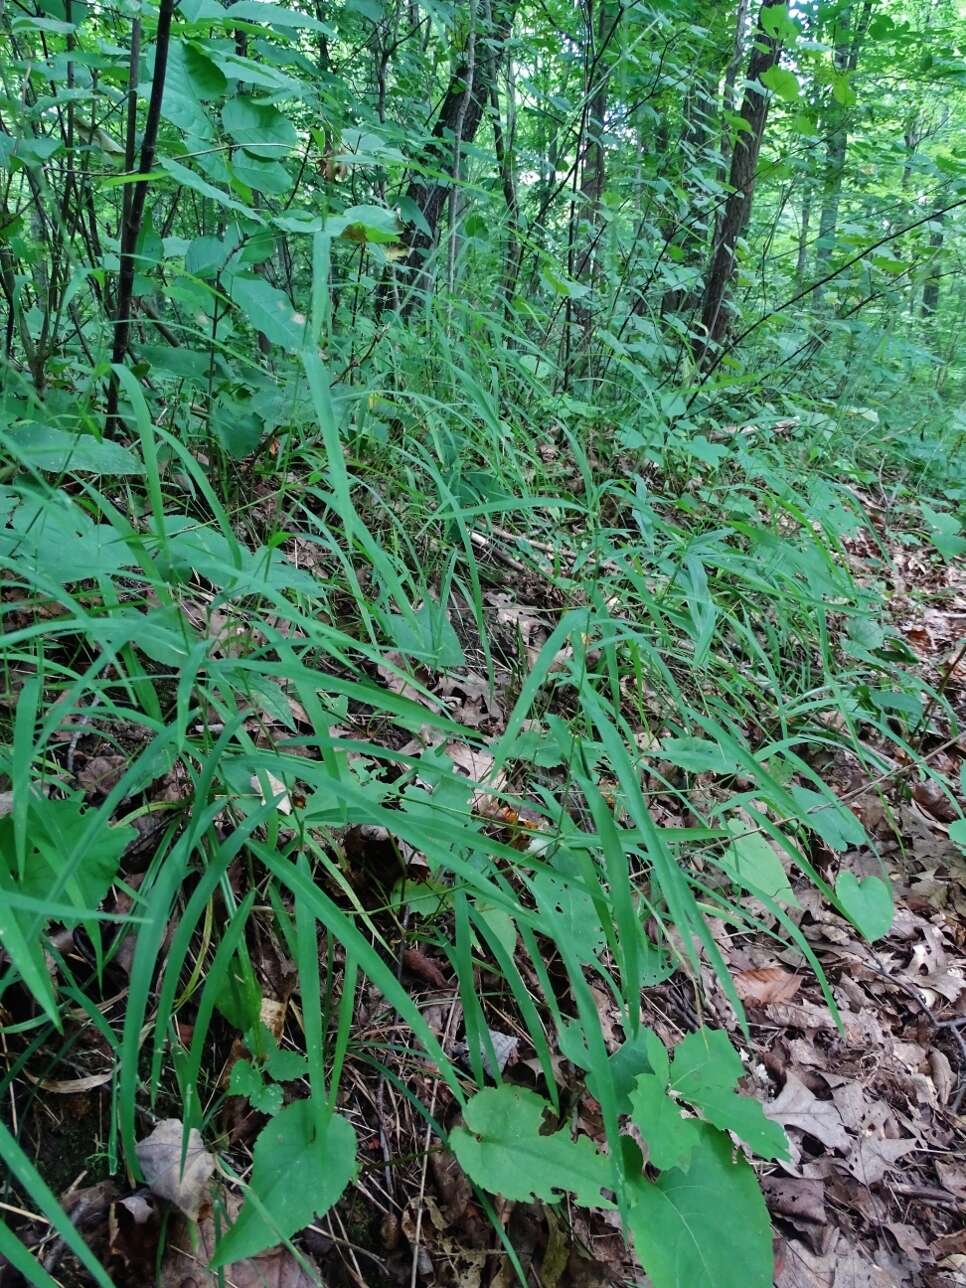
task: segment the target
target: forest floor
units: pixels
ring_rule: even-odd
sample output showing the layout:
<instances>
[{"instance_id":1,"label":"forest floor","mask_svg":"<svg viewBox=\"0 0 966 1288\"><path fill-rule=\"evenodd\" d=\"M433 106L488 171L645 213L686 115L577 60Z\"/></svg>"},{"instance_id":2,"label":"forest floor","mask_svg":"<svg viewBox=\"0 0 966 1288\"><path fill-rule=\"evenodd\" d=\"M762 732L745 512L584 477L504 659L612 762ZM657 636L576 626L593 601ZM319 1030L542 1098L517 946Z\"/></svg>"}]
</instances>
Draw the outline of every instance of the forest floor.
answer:
<instances>
[{"instance_id":1,"label":"forest floor","mask_svg":"<svg viewBox=\"0 0 966 1288\"><path fill-rule=\"evenodd\" d=\"M745 1086L788 1131L793 1159L760 1170L776 1236L776 1281L780 1288L949 1288L966 1282L966 1134L966 859L948 831L958 814L949 797L885 742L875 749L892 768L873 776L854 754L831 741L821 761L824 781L855 811L873 845L812 852L819 872L838 865L860 876L889 868L896 908L891 932L870 946L805 879L794 879L791 914L826 974L841 1017L837 1024L801 954L775 934L711 921L715 938L747 1009L749 1031L743 1034L713 972L677 971L643 992L643 1018L669 1045L705 1021L727 1029L746 1062ZM457 1106L379 990L368 980L358 993L340 1102L359 1135L363 1168L338 1205L294 1240L331 1286L444 1284L506 1288L516 1280L479 1198L452 1156L439 1146L417 1100L444 1129L454 1124ZM213 1226L202 1221L200 1246L172 1226L161 1240L154 1197L112 1173L110 1050L90 1025L67 1026L72 1042L46 1064L37 1052L22 1067L17 1101L22 1139L48 1183L120 1285L150 1282L164 1247L159 1282L169 1287L218 1282L199 1265ZM884 497L870 489L855 495L870 524L844 536L841 556L858 585L884 582L890 623L911 649L922 679L961 720L942 726L929 710L913 732L918 752L949 784L960 784L966 757L965 568L910 534ZM468 632L466 664L419 678L425 692L407 686L389 666L381 678L405 697L441 697L458 721L494 740L502 733L519 662L536 656L579 577L565 545L491 529L474 537L492 630L498 684L491 688L475 665ZM435 894L422 858L379 828L356 827L342 839L350 887L394 947L396 972L447 1051L458 1061L462 1007L445 941L434 931ZM578 1288L643 1282L627 1254L616 1214L495 1201L495 1211L534 1286ZM280 1043L301 1027L296 968L273 927L272 909L255 907L248 944L263 991L262 1018ZM478 995L505 1078L540 1088L542 1069L500 977L478 963ZM500 805L481 795L475 804L492 835L522 850L540 843L539 790L520 768L500 783ZM81 728L65 731L61 751L93 800L116 775L124 753ZM55 1233L13 1207L19 1231L51 1274L64 1284L89 1282ZM216 1117L224 1146L243 1161L266 1117L244 1095L228 1094ZM312 1281L284 1249L234 1267L225 1284L294 1288ZM554 1070L572 1121L594 1139L604 1135L598 1105L577 1083L565 1052L553 1051ZM212 1086L224 1092L245 1046L225 1025L206 1056ZM694 823L680 797L654 781L648 798L656 820L669 829ZM488 778L487 751L440 741L450 759L477 785ZM618 1008L602 987L591 985L609 1051L623 1041ZM396 754L419 749L399 745L398 732L348 712L345 737L391 738ZM688 783L689 800L707 810L722 791L718 774L698 773ZM122 950L117 990L98 1004L111 1021L127 1004ZM174 775L154 788L153 800L183 800L188 786ZM551 763L537 779L565 790ZM191 1021L178 1018L178 1037L187 1050ZM401 863L408 886L404 899L394 898ZM164 1105L138 1123L146 1135ZM118 893L110 910L123 913L127 896ZM246 877L240 867L230 877L240 890Z\"/></svg>"}]
</instances>

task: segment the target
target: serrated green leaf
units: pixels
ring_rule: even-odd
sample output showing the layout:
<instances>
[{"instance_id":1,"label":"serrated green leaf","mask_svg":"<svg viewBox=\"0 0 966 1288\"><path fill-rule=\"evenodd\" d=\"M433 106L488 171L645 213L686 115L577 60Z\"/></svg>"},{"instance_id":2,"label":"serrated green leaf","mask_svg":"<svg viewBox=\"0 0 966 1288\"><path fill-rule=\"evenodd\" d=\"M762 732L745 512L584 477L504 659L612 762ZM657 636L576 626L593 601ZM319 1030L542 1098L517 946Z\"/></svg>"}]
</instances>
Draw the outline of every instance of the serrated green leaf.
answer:
<instances>
[{"instance_id":1,"label":"serrated green leaf","mask_svg":"<svg viewBox=\"0 0 966 1288\"><path fill-rule=\"evenodd\" d=\"M286 1050L274 1048L266 1058L265 1067L270 1076L278 1081L289 1081L297 1079L305 1075L307 1070L307 1062L306 1057L293 1050Z\"/></svg>"},{"instance_id":2,"label":"serrated green leaf","mask_svg":"<svg viewBox=\"0 0 966 1288\"><path fill-rule=\"evenodd\" d=\"M630 1114L647 1143L649 1152L648 1162L659 1170L686 1166L700 1139L698 1119L686 1116L681 1106L667 1095L665 1080L653 1074L638 1075L630 1095Z\"/></svg>"},{"instance_id":3,"label":"serrated green leaf","mask_svg":"<svg viewBox=\"0 0 966 1288\"><path fill-rule=\"evenodd\" d=\"M675 1049L669 1077L669 1087L677 1095L699 1110L703 1117L720 1129L734 1132L754 1152L765 1158L789 1158L789 1147L783 1128L766 1117L758 1100L735 1093L734 1089L744 1070L740 1058L724 1032L703 1027L682 1040Z\"/></svg>"},{"instance_id":4,"label":"serrated green leaf","mask_svg":"<svg viewBox=\"0 0 966 1288\"><path fill-rule=\"evenodd\" d=\"M550 1135L541 1134L544 1116L550 1107L544 1099L524 1088L507 1084L479 1092L468 1103L464 1111L464 1126L458 1127L450 1134L450 1145L462 1167L478 1185L509 1200L527 1202L537 1199L556 1204L569 1191L580 1205L595 1208L614 1207L600 1192L614 1184L611 1165L586 1136L574 1141L566 1127Z\"/></svg>"}]
</instances>

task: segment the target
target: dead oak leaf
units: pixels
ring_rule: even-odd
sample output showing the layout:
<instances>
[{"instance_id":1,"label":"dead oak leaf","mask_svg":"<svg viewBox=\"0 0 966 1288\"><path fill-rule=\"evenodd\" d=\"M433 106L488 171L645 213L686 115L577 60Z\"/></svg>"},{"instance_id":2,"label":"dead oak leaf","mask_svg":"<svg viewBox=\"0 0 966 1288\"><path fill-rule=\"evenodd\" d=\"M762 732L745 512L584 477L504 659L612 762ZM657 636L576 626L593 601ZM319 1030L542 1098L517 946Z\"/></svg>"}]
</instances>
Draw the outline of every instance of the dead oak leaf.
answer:
<instances>
[{"instance_id":1,"label":"dead oak leaf","mask_svg":"<svg viewBox=\"0 0 966 1288\"><path fill-rule=\"evenodd\" d=\"M152 1133L136 1145L136 1154L147 1184L154 1194L170 1201L192 1220L197 1221L202 1204L206 1200L208 1183L214 1171L214 1158L204 1147L200 1133L193 1127L188 1134L187 1145L183 1151L184 1125L179 1119L167 1119L159 1122Z\"/></svg>"},{"instance_id":2,"label":"dead oak leaf","mask_svg":"<svg viewBox=\"0 0 966 1288\"><path fill-rule=\"evenodd\" d=\"M863 1184L869 1186L879 1183L900 1157L920 1147L915 1139L895 1139L881 1138L869 1135L860 1139L845 1165L850 1174Z\"/></svg>"},{"instance_id":3,"label":"dead oak leaf","mask_svg":"<svg viewBox=\"0 0 966 1288\"><path fill-rule=\"evenodd\" d=\"M760 967L737 972L734 977L735 986L742 1001L755 1005L765 1005L788 1002L798 992L802 982L801 978L778 967Z\"/></svg>"},{"instance_id":4,"label":"dead oak leaf","mask_svg":"<svg viewBox=\"0 0 966 1288\"><path fill-rule=\"evenodd\" d=\"M782 1093L768 1106L768 1117L785 1126L795 1128L817 1139L828 1148L848 1152L853 1142L842 1121L839 1110L833 1101L820 1101L794 1073L788 1072Z\"/></svg>"}]
</instances>

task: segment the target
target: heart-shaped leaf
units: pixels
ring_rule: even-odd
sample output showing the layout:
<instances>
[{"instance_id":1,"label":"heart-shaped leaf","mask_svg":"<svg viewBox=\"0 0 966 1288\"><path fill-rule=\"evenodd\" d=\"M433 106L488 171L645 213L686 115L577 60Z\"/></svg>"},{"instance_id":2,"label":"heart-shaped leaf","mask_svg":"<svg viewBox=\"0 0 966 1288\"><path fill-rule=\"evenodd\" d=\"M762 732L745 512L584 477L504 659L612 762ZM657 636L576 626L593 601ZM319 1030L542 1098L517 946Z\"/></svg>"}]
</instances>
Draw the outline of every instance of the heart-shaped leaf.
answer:
<instances>
[{"instance_id":1,"label":"heart-shaped leaf","mask_svg":"<svg viewBox=\"0 0 966 1288\"><path fill-rule=\"evenodd\" d=\"M841 909L844 914L868 941L872 942L888 933L892 925L894 909L891 889L885 881L875 876L857 878L852 872L841 872L836 880L835 893Z\"/></svg>"}]
</instances>

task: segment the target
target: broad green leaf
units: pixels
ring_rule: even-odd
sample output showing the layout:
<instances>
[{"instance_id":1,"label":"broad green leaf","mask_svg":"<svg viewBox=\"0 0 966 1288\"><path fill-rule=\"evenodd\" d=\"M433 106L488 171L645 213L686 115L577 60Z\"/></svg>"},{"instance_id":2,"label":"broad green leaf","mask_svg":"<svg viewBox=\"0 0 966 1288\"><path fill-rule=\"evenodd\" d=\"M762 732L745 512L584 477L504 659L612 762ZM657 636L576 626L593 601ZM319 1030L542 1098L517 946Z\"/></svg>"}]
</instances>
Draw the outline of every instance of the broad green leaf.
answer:
<instances>
[{"instance_id":1,"label":"broad green leaf","mask_svg":"<svg viewBox=\"0 0 966 1288\"><path fill-rule=\"evenodd\" d=\"M386 621L394 647L401 653L437 670L455 669L466 664L464 651L445 607L427 597L409 618L391 614Z\"/></svg>"},{"instance_id":2,"label":"broad green leaf","mask_svg":"<svg viewBox=\"0 0 966 1288\"><path fill-rule=\"evenodd\" d=\"M857 101L857 95L852 85L850 75L845 72L835 72L832 77L831 86L833 96L836 102L843 106L853 106Z\"/></svg>"},{"instance_id":3,"label":"broad green leaf","mask_svg":"<svg viewBox=\"0 0 966 1288\"><path fill-rule=\"evenodd\" d=\"M874 875L857 878L852 872L844 871L837 876L835 887L836 897L843 912L868 941L873 942L888 933L892 925L894 910L891 888L885 881Z\"/></svg>"},{"instance_id":4,"label":"broad green leaf","mask_svg":"<svg viewBox=\"0 0 966 1288\"><path fill-rule=\"evenodd\" d=\"M325 223L324 232L331 237L340 237L360 243L386 244L399 240L401 233L395 214L386 208L372 205L352 206L340 215L331 217Z\"/></svg>"},{"instance_id":5,"label":"broad green leaf","mask_svg":"<svg viewBox=\"0 0 966 1288\"><path fill-rule=\"evenodd\" d=\"M228 7L224 15L226 22L232 25L242 22L263 23L280 28L305 29L331 35L333 29L317 18L303 13L291 10L265 0L238 0L238 2Z\"/></svg>"},{"instance_id":6,"label":"broad green leaf","mask_svg":"<svg viewBox=\"0 0 966 1288\"><path fill-rule=\"evenodd\" d=\"M456 1127L450 1135L450 1146L469 1177L482 1187L511 1201L531 1202L537 1199L556 1204L566 1192L574 1194L576 1202L586 1207L609 1208L614 1207L600 1192L613 1184L612 1165L585 1136L573 1141L567 1127L549 1135L541 1133L545 1114L551 1106L529 1089L506 1084L478 1092L468 1103L464 1111L464 1126Z\"/></svg>"},{"instance_id":7,"label":"broad green leaf","mask_svg":"<svg viewBox=\"0 0 966 1288\"><path fill-rule=\"evenodd\" d=\"M682 1106L667 1095L666 1081L653 1074L640 1074L629 1097L631 1117L640 1130L648 1146L648 1163L660 1170L686 1166L693 1151L700 1141L700 1123L696 1118L686 1116Z\"/></svg>"},{"instance_id":8,"label":"broad green leaf","mask_svg":"<svg viewBox=\"0 0 966 1288\"><path fill-rule=\"evenodd\" d=\"M327 1211L339 1199L356 1171L356 1134L348 1120L333 1112L319 1120L309 1100L298 1100L284 1107L263 1129L255 1142L249 1191L235 1223L218 1242L211 1263L213 1270L255 1255L290 1236Z\"/></svg>"},{"instance_id":9,"label":"broad green leaf","mask_svg":"<svg viewBox=\"0 0 966 1288\"><path fill-rule=\"evenodd\" d=\"M630 1229L642 1263L655 1288L771 1288L773 1280L772 1235L768 1215L754 1171L734 1149L726 1136L707 1124L698 1124L696 1142L687 1168L666 1171L654 1183L642 1177L631 1182Z\"/></svg>"},{"instance_id":10,"label":"broad green leaf","mask_svg":"<svg viewBox=\"0 0 966 1288\"><path fill-rule=\"evenodd\" d=\"M775 846L759 832L748 833L748 829L740 820L732 819L726 825L735 838L725 850L719 861L722 868L738 884L753 894L760 894L788 906L799 906Z\"/></svg>"},{"instance_id":11,"label":"broad green leaf","mask_svg":"<svg viewBox=\"0 0 966 1288\"><path fill-rule=\"evenodd\" d=\"M290 351L301 349L304 341L306 325L306 318L294 309L287 295L259 276L244 274L234 274L230 280L228 290L232 299L241 309L254 329L265 334L270 341Z\"/></svg>"},{"instance_id":12,"label":"broad green leaf","mask_svg":"<svg viewBox=\"0 0 966 1288\"><path fill-rule=\"evenodd\" d=\"M966 819L957 819L950 825L948 834L950 839L962 849L966 852ZM964 762L964 771L966 771L966 762Z\"/></svg>"},{"instance_id":13,"label":"broad green leaf","mask_svg":"<svg viewBox=\"0 0 966 1288\"><path fill-rule=\"evenodd\" d=\"M23 874L18 879L12 817L0 818L0 862L4 862L21 893L39 901L50 900L78 908L78 918L65 924L76 925L84 914L95 910L108 891L117 873L121 855L136 833L132 827L113 827L105 824L86 840L90 813L77 799L50 799L37 796L29 801L27 814L28 852Z\"/></svg>"},{"instance_id":14,"label":"broad green leaf","mask_svg":"<svg viewBox=\"0 0 966 1288\"><path fill-rule=\"evenodd\" d=\"M40 424L23 424L7 431L17 457L41 470L52 472L82 472L103 475L135 475L144 473L144 465L131 450L107 439L98 439L87 433L71 433L53 426Z\"/></svg>"},{"instance_id":15,"label":"broad green leaf","mask_svg":"<svg viewBox=\"0 0 966 1288\"><path fill-rule=\"evenodd\" d=\"M789 15L789 5L767 5L761 9L760 16L761 25L768 34L778 37L782 42L791 43L796 41L800 33L800 26Z\"/></svg>"},{"instance_id":16,"label":"broad green leaf","mask_svg":"<svg viewBox=\"0 0 966 1288\"><path fill-rule=\"evenodd\" d=\"M226 102L222 110L222 123L227 133L246 151L257 157L272 160L280 159L296 146L299 137L291 121L274 107L256 102L248 96L236 96Z\"/></svg>"},{"instance_id":17,"label":"broad green leaf","mask_svg":"<svg viewBox=\"0 0 966 1288\"><path fill-rule=\"evenodd\" d=\"M760 77L761 83L768 89L772 91L780 98L787 101L794 101L800 98L801 92L798 80L794 73L778 66L774 66L762 73Z\"/></svg>"},{"instance_id":18,"label":"broad green leaf","mask_svg":"<svg viewBox=\"0 0 966 1288\"><path fill-rule=\"evenodd\" d=\"M860 821L850 809L832 796L827 796L799 785L793 785L790 790L799 808L802 820L820 836L830 848L836 851L843 851L849 848L868 844L868 838Z\"/></svg>"},{"instance_id":19,"label":"broad green leaf","mask_svg":"<svg viewBox=\"0 0 966 1288\"><path fill-rule=\"evenodd\" d=\"M720 1129L734 1132L754 1152L765 1158L789 1158L788 1142L782 1127L765 1116L760 1103L755 1099L737 1094L734 1089L743 1072L741 1061L724 1031L703 1027L682 1039L675 1049L670 1071L669 1086L674 1093L698 1109L706 1119Z\"/></svg>"},{"instance_id":20,"label":"broad green leaf","mask_svg":"<svg viewBox=\"0 0 966 1288\"><path fill-rule=\"evenodd\" d=\"M266 1058L265 1067L270 1076L278 1082L291 1081L305 1076L307 1071L307 1061L305 1056L294 1050L284 1049L273 1047Z\"/></svg>"},{"instance_id":21,"label":"broad green leaf","mask_svg":"<svg viewBox=\"0 0 966 1288\"><path fill-rule=\"evenodd\" d=\"M278 196L288 193L293 185L293 181L284 166L278 162L256 158L243 149L234 154L229 164L231 172L236 179L252 190Z\"/></svg>"},{"instance_id":22,"label":"broad green leaf","mask_svg":"<svg viewBox=\"0 0 966 1288\"><path fill-rule=\"evenodd\" d=\"M580 962L587 963L596 961L603 946L605 938L592 896L585 890L542 869L534 876L532 886L535 897L541 907L547 906L555 913L572 949Z\"/></svg>"},{"instance_id":23,"label":"broad green leaf","mask_svg":"<svg viewBox=\"0 0 966 1288\"><path fill-rule=\"evenodd\" d=\"M626 1040L608 1059L608 1068L613 1088L618 1114L631 1113L630 1096L637 1079L642 1073L656 1076L662 1087L666 1088L669 1070L669 1061L666 1049L660 1039L652 1030L643 1028L633 1037ZM594 1083L594 1078L591 1074L588 1080L588 1089L599 1099Z\"/></svg>"}]
</instances>

